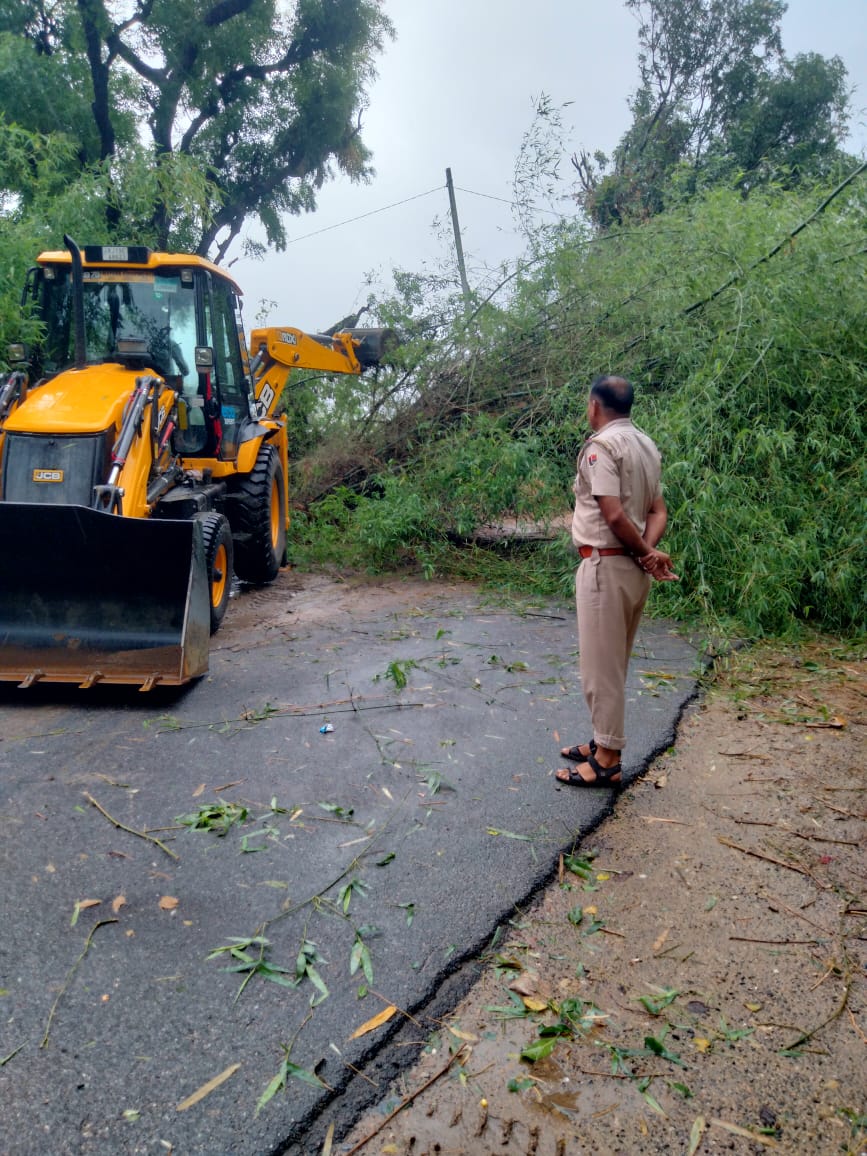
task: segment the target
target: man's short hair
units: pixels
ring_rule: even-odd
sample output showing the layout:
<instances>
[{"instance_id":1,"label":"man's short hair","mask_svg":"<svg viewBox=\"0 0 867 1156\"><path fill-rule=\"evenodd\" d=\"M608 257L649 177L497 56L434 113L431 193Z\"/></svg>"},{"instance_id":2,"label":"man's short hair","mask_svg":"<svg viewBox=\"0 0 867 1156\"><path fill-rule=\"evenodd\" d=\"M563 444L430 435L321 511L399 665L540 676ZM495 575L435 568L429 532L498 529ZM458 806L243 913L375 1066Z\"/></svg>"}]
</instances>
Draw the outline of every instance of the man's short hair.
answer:
<instances>
[{"instance_id":1,"label":"man's short hair","mask_svg":"<svg viewBox=\"0 0 867 1156\"><path fill-rule=\"evenodd\" d=\"M609 375L599 375L593 381L590 388L591 396L595 396L605 410L615 413L620 416L629 416L634 402L634 389L630 382L621 377Z\"/></svg>"}]
</instances>

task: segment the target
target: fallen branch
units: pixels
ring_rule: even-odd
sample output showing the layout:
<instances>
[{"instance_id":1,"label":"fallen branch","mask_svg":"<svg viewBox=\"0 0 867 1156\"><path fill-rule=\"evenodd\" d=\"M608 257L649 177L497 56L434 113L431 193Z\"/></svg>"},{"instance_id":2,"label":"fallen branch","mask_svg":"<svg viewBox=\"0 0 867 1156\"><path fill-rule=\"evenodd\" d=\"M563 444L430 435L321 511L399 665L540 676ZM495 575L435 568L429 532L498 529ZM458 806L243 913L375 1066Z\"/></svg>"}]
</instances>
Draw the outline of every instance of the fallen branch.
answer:
<instances>
[{"instance_id":1,"label":"fallen branch","mask_svg":"<svg viewBox=\"0 0 867 1156\"><path fill-rule=\"evenodd\" d=\"M266 714L258 714L254 711L244 711L237 719L239 729L257 725L262 722L281 717L319 717L324 711L328 714L355 713L363 711L413 709L411 708L431 709L438 704L426 702L408 702L404 701L376 703L360 705L353 699L341 699L307 706L295 706L291 704L283 707L269 708ZM201 722L187 723L172 721L171 725L167 725L157 730L156 734L162 734L195 729L210 729L216 725L215 720Z\"/></svg>"},{"instance_id":2,"label":"fallen branch","mask_svg":"<svg viewBox=\"0 0 867 1156\"><path fill-rule=\"evenodd\" d=\"M860 842L855 841L835 839L810 833L802 833L794 830L782 824L771 822L743 819L735 819L734 822L739 825L749 825L769 827L793 836L806 840L846 846L861 847Z\"/></svg>"},{"instance_id":3,"label":"fallen branch","mask_svg":"<svg viewBox=\"0 0 867 1156\"><path fill-rule=\"evenodd\" d=\"M679 825L691 825L683 821L670 818L651 816L641 816L642 820L648 822L655 822Z\"/></svg>"},{"instance_id":4,"label":"fallen branch","mask_svg":"<svg viewBox=\"0 0 867 1156\"><path fill-rule=\"evenodd\" d=\"M25 1044L21 1044L7 1055L0 1059L0 1067L4 1066L14 1058L25 1046Z\"/></svg>"},{"instance_id":5,"label":"fallen branch","mask_svg":"<svg viewBox=\"0 0 867 1156\"><path fill-rule=\"evenodd\" d=\"M794 871L816 881L809 871L804 868L797 865L786 862L746 847L741 846L723 836L717 836L718 842L724 845L748 855L759 859Z\"/></svg>"},{"instance_id":6,"label":"fallen branch","mask_svg":"<svg viewBox=\"0 0 867 1156\"><path fill-rule=\"evenodd\" d=\"M343 1064L355 1074L370 1084L373 1088L378 1089L379 1085L376 1081L372 1079L362 1071L344 1058L341 1057Z\"/></svg>"},{"instance_id":7,"label":"fallen branch","mask_svg":"<svg viewBox=\"0 0 867 1156\"><path fill-rule=\"evenodd\" d=\"M422 702L396 702L379 704L359 705L353 701L351 706L335 707L324 706L313 710L290 708L274 711L271 717L283 715L288 715L292 717L298 717L318 715L326 708L329 714L350 713L357 713L362 711L385 710L413 708L429 708L437 704Z\"/></svg>"},{"instance_id":8,"label":"fallen branch","mask_svg":"<svg viewBox=\"0 0 867 1156\"><path fill-rule=\"evenodd\" d=\"M373 1139L390 1123L393 1118L397 1115L443 1075L447 1072L456 1060L469 1050L465 1044L455 1052L446 1063L438 1071L416 1090L407 1094L396 1108L386 1117L366 1136L348 1151L344 1156L353 1156L369 1143Z\"/></svg>"},{"instance_id":9,"label":"fallen branch","mask_svg":"<svg viewBox=\"0 0 867 1156\"><path fill-rule=\"evenodd\" d=\"M846 817L855 819L861 821L867 821L867 814L863 813L858 813L836 806L825 800L815 800L829 809Z\"/></svg>"},{"instance_id":10,"label":"fallen branch","mask_svg":"<svg viewBox=\"0 0 867 1156\"><path fill-rule=\"evenodd\" d=\"M787 906L784 902L769 895L762 896L768 904L770 909L775 912L781 909L787 913L805 921L812 926L823 932L824 936L830 938L833 933L800 912Z\"/></svg>"},{"instance_id":11,"label":"fallen branch","mask_svg":"<svg viewBox=\"0 0 867 1156\"><path fill-rule=\"evenodd\" d=\"M96 923L88 935L83 949L67 974L63 984L52 1005L46 1024L45 1032L39 1047L45 1049L49 1040L51 1025L58 1006L61 999L67 990L73 976L75 972L87 954L89 950L96 932L101 926L116 923L117 919L102 920Z\"/></svg>"},{"instance_id":12,"label":"fallen branch","mask_svg":"<svg viewBox=\"0 0 867 1156\"><path fill-rule=\"evenodd\" d=\"M111 823L118 829L122 830L145 840L155 845L175 860L179 860L179 856L165 845L161 840L154 838L146 833L129 827L123 824L114 818L87 792L84 792L85 798Z\"/></svg>"},{"instance_id":13,"label":"fallen branch","mask_svg":"<svg viewBox=\"0 0 867 1156\"><path fill-rule=\"evenodd\" d=\"M837 1020L847 1008L853 982L852 976L848 975L846 980L842 999L838 1007L821 1023L811 1030L804 1033L782 1050L790 1051L809 1041L827 1026Z\"/></svg>"},{"instance_id":14,"label":"fallen branch","mask_svg":"<svg viewBox=\"0 0 867 1156\"><path fill-rule=\"evenodd\" d=\"M809 939L765 939L737 936L729 936L730 941L753 943L754 944L779 945L806 945L810 944L814 945L821 942L815 938Z\"/></svg>"},{"instance_id":15,"label":"fallen branch","mask_svg":"<svg viewBox=\"0 0 867 1156\"><path fill-rule=\"evenodd\" d=\"M634 1080L634 1075L619 1072L607 1071L599 1071L580 1068L575 1069L581 1073L599 1079ZM624 1010L634 1011L636 1009L629 1009L624 1007Z\"/></svg>"},{"instance_id":16,"label":"fallen branch","mask_svg":"<svg viewBox=\"0 0 867 1156\"><path fill-rule=\"evenodd\" d=\"M826 979L834 975L837 968L836 962L833 961L828 964L824 973L809 989L810 993L814 991L824 983Z\"/></svg>"},{"instance_id":17,"label":"fallen branch","mask_svg":"<svg viewBox=\"0 0 867 1156\"><path fill-rule=\"evenodd\" d=\"M860 1029L851 1008L847 1008L848 1013L852 1024L853 1029L865 1045L867 1045L867 1037Z\"/></svg>"},{"instance_id":18,"label":"fallen branch","mask_svg":"<svg viewBox=\"0 0 867 1156\"><path fill-rule=\"evenodd\" d=\"M351 860L349 864L334 878L318 891L281 911L264 922L255 934L265 935L268 929L277 922L295 914L304 908L311 905L315 906L322 901L325 895L348 875L357 870L362 857L371 854L376 843L381 842L409 797L408 791L399 804L397 809L389 816L381 830L371 835L369 845Z\"/></svg>"}]
</instances>

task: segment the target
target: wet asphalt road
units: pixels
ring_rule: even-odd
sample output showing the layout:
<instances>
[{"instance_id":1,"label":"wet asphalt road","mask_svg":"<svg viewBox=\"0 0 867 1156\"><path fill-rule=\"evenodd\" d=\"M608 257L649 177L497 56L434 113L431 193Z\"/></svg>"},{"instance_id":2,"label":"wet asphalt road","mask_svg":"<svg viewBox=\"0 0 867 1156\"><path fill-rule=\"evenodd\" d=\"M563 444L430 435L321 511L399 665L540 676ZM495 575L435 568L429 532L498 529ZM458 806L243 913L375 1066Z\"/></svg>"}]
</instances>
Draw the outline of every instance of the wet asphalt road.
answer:
<instances>
[{"instance_id":1,"label":"wet asphalt road","mask_svg":"<svg viewBox=\"0 0 867 1156\"><path fill-rule=\"evenodd\" d=\"M403 1015L353 1040L352 1033L391 1003L405 1011L446 1010L473 978L471 961L503 922L554 874L559 851L572 848L611 808L610 793L554 786L559 744L586 738L587 717L575 668L576 644L571 606L497 606L467 588L416 587L411 597L364 597L360 608L305 618L303 585L287 594L279 585L266 595L282 614L254 629L235 607L212 652L210 675L182 693L0 689L0 1153L105 1156L167 1152L213 1156L319 1152L329 1123L338 1137L383 1080L418 1050L393 1046ZM696 651L665 622L644 623L629 683L627 779L672 741L679 712L695 690ZM191 830L176 821L203 808L238 817L227 831ZM257 1111L271 1080L285 1070L285 1086ZM187 1108L184 1101L221 1074L224 1082Z\"/></svg>"}]
</instances>

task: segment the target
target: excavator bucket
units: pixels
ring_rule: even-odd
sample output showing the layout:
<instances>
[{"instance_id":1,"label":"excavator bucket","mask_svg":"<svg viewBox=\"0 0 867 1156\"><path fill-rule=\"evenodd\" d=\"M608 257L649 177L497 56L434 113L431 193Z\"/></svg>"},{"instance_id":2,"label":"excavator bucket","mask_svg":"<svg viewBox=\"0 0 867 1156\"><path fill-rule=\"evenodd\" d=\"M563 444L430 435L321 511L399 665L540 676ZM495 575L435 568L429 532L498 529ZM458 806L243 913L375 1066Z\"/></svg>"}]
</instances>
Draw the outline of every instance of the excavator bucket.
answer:
<instances>
[{"instance_id":1,"label":"excavator bucket","mask_svg":"<svg viewBox=\"0 0 867 1156\"><path fill-rule=\"evenodd\" d=\"M101 683L138 685L141 691L160 685L180 685L207 672L210 628L210 601L201 529L195 521L128 518L79 506L0 502L0 679L26 688L37 682L76 683L85 688Z\"/></svg>"}]
</instances>

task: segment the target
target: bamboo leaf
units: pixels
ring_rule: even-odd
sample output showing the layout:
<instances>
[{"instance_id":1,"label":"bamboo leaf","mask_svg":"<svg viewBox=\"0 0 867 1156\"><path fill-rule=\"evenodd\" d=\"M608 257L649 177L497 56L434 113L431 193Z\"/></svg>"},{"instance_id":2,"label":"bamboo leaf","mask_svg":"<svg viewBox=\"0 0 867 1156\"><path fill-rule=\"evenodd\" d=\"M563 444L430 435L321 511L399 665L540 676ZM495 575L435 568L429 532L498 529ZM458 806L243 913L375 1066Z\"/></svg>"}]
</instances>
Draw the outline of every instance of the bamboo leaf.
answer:
<instances>
[{"instance_id":1,"label":"bamboo leaf","mask_svg":"<svg viewBox=\"0 0 867 1156\"><path fill-rule=\"evenodd\" d=\"M285 1060L284 1065L287 1075L300 1080L305 1083L317 1089L327 1089L328 1085L323 1082L313 1071L303 1068L295 1064L288 1060Z\"/></svg>"},{"instance_id":2,"label":"bamboo leaf","mask_svg":"<svg viewBox=\"0 0 867 1156\"><path fill-rule=\"evenodd\" d=\"M239 1062L228 1067L222 1072L208 1081L190 1096L177 1105L176 1112L186 1111L198 1103L227 1080L242 1066Z\"/></svg>"},{"instance_id":3,"label":"bamboo leaf","mask_svg":"<svg viewBox=\"0 0 867 1156\"><path fill-rule=\"evenodd\" d=\"M359 1038L365 1035L381 1026L394 1016L397 1010L396 1005L389 1005L375 1016L368 1020L355 1030L349 1038L351 1040Z\"/></svg>"},{"instance_id":4,"label":"bamboo leaf","mask_svg":"<svg viewBox=\"0 0 867 1156\"><path fill-rule=\"evenodd\" d=\"M279 1090L285 1086L287 1075L285 1060L271 1080L257 1102L255 1110L257 1114L265 1107Z\"/></svg>"},{"instance_id":5,"label":"bamboo leaf","mask_svg":"<svg viewBox=\"0 0 867 1156\"><path fill-rule=\"evenodd\" d=\"M557 1043L558 1037L555 1036L544 1038L540 1038L529 1045L520 1053L521 1059L534 1063L549 1056L553 1051Z\"/></svg>"},{"instance_id":6,"label":"bamboo leaf","mask_svg":"<svg viewBox=\"0 0 867 1156\"><path fill-rule=\"evenodd\" d=\"M325 1000L329 995L329 991L318 972L313 966L308 964L305 973L319 993L319 998L315 997L311 997L311 1006L317 1006Z\"/></svg>"},{"instance_id":7,"label":"bamboo leaf","mask_svg":"<svg viewBox=\"0 0 867 1156\"><path fill-rule=\"evenodd\" d=\"M680 993L674 989L664 989L660 996L656 997L647 995L638 997L638 1002L640 1002L651 1015L657 1016L674 1001Z\"/></svg>"},{"instance_id":8,"label":"bamboo leaf","mask_svg":"<svg viewBox=\"0 0 867 1156\"><path fill-rule=\"evenodd\" d=\"M687 1156L695 1156L701 1143L702 1139L707 1128L707 1124L704 1116L698 1116L693 1123L691 1130L689 1147L687 1152Z\"/></svg>"}]
</instances>

